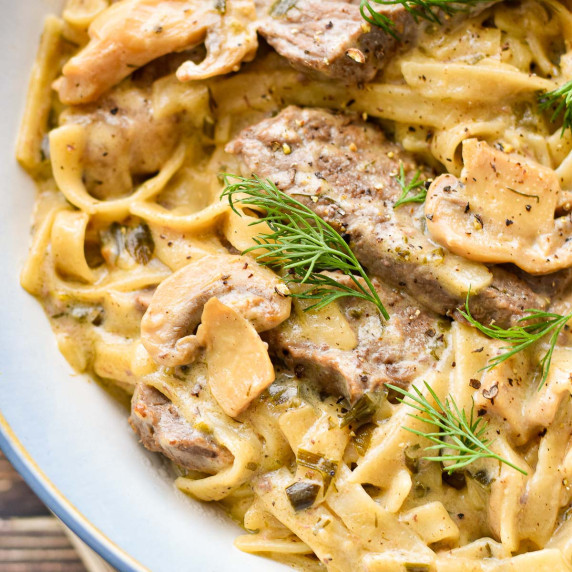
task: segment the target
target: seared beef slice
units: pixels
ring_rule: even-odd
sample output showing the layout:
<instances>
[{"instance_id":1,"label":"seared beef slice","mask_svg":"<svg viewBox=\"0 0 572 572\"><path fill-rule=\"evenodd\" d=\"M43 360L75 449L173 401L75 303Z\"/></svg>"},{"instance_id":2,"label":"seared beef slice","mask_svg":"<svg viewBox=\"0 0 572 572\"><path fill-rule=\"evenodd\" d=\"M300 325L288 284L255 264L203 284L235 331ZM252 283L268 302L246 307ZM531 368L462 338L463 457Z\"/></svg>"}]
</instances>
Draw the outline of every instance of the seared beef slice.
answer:
<instances>
[{"instance_id":1,"label":"seared beef slice","mask_svg":"<svg viewBox=\"0 0 572 572\"><path fill-rule=\"evenodd\" d=\"M226 149L240 156L245 165L245 174L255 173L276 183L280 189L300 200L350 240L350 246L369 273L405 290L437 314L455 315L455 310L462 305L469 285L483 284L479 292L471 297L471 312L481 321L493 320L500 325L509 325L522 316L525 308L545 308L546 299L534 293L528 285L506 270L494 268L490 271L483 265L467 261L435 245L424 232L423 205L393 207L402 190L396 179L401 163L409 180L417 168L413 158L398 145L388 141L378 127L365 122L355 115L335 114L325 110L288 107L275 117L263 121L246 129Z\"/></svg>"},{"instance_id":2,"label":"seared beef slice","mask_svg":"<svg viewBox=\"0 0 572 572\"><path fill-rule=\"evenodd\" d=\"M449 326L449 322L422 308L406 294L390 288L375 278L371 281L392 318L386 323L372 303L352 297L342 298L338 302L341 313L355 335L355 347L349 347L341 342L342 336L339 331L328 337L307 336L297 320L300 313L298 308L289 321L263 335L272 352L294 370L297 375L316 380L325 391L331 394L344 396L353 404L366 390L374 390L387 382L406 388L415 378L420 376L436 362L445 346L443 333ZM351 287L349 278L338 273L331 273L332 277ZM336 322L334 328L340 328Z\"/></svg>"},{"instance_id":3,"label":"seared beef slice","mask_svg":"<svg viewBox=\"0 0 572 572\"><path fill-rule=\"evenodd\" d=\"M195 428L186 420L182 417L177 407L164 395L154 388L143 383L138 383L132 399L131 414L129 422L145 447L151 451L161 453L182 467L210 474L215 474L231 465L233 461L233 456L226 448L221 446L209 435Z\"/></svg>"},{"instance_id":4,"label":"seared beef slice","mask_svg":"<svg viewBox=\"0 0 572 572\"><path fill-rule=\"evenodd\" d=\"M299 0L286 14L270 16L263 20L259 27L259 32L278 53L284 57L295 67L304 71L312 70L324 75L351 83L365 82L370 81L395 52L400 44L394 37L378 27L369 25L360 14L359 5L336 0L332 1L318 0ZM401 6L375 7L388 16L395 24L396 33L400 34L402 46L407 44L410 37L415 36L416 30L412 16Z\"/></svg>"}]
</instances>

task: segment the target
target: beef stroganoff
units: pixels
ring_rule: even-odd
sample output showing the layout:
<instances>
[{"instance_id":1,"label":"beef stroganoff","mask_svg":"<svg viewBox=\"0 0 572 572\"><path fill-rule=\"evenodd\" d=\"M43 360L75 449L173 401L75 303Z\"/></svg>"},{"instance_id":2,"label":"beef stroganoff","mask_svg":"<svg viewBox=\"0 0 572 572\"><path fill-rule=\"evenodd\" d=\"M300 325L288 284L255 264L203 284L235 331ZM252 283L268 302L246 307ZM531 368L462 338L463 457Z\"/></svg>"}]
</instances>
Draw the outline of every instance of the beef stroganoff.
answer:
<instances>
[{"instance_id":1,"label":"beef stroganoff","mask_svg":"<svg viewBox=\"0 0 572 572\"><path fill-rule=\"evenodd\" d=\"M39 299L48 315L61 352L75 370L90 374L130 405L129 423L142 446L166 458L178 489L202 501L215 501L246 530L235 542L242 551L267 556L303 570L418 572L572 570L572 337L572 106L572 15L567 4L552 0L384 2L380 0L68 0L61 15L46 19L17 146L17 158L38 185L31 249L21 277L23 287Z\"/></svg>"}]
</instances>

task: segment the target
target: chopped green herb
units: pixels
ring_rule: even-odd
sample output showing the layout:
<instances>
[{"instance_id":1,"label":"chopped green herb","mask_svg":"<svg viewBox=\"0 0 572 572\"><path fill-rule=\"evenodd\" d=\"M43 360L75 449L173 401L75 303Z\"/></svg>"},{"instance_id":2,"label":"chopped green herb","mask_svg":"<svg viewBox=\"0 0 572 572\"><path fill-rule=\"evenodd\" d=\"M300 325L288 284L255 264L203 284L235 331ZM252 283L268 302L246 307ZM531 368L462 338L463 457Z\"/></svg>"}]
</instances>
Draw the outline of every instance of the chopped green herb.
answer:
<instances>
[{"instance_id":1,"label":"chopped green herb","mask_svg":"<svg viewBox=\"0 0 572 572\"><path fill-rule=\"evenodd\" d=\"M70 309L68 315L80 323L90 323L93 325L98 326L103 323L104 313L103 307L99 305L81 304L77 304ZM63 318L64 313L60 314Z\"/></svg>"},{"instance_id":2,"label":"chopped green herb","mask_svg":"<svg viewBox=\"0 0 572 572\"><path fill-rule=\"evenodd\" d=\"M404 451L405 464L408 469L414 474L419 473L419 462L420 454L419 456L420 444L415 444L407 447Z\"/></svg>"},{"instance_id":3,"label":"chopped green herb","mask_svg":"<svg viewBox=\"0 0 572 572\"><path fill-rule=\"evenodd\" d=\"M361 456L365 455L370 444L373 433L377 426L373 423L368 423L363 425L356 430L353 438L353 442L356 449L359 455Z\"/></svg>"},{"instance_id":4,"label":"chopped green herb","mask_svg":"<svg viewBox=\"0 0 572 572\"><path fill-rule=\"evenodd\" d=\"M417 481L413 487L413 490L415 498L422 498L426 497L429 493L431 489L426 485L425 484ZM447 473L443 473L444 476Z\"/></svg>"},{"instance_id":5,"label":"chopped green herb","mask_svg":"<svg viewBox=\"0 0 572 572\"><path fill-rule=\"evenodd\" d=\"M300 511L308 508L313 505L319 493L321 487L318 484L309 482L298 482L291 485L285 489L288 498L295 511Z\"/></svg>"},{"instance_id":6,"label":"chopped green herb","mask_svg":"<svg viewBox=\"0 0 572 572\"><path fill-rule=\"evenodd\" d=\"M370 420L380 406L383 400L386 396L386 392L380 391L374 392L365 392L358 400L344 415L339 426L344 427L352 423L358 424Z\"/></svg>"},{"instance_id":7,"label":"chopped green herb","mask_svg":"<svg viewBox=\"0 0 572 572\"><path fill-rule=\"evenodd\" d=\"M402 190L401 196L399 198L392 207L395 209L404 204L411 203L421 203L425 201L427 193L427 189L425 187L425 181L419 179L421 173L420 169L416 172L412 180L408 183L406 183L403 163L400 160L399 176L395 178ZM409 196L409 194L419 188L423 189L416 194Z\"/></svg>"},{"instance_id":8,"label":"chopped green herb","mask_svg":"<svg viewBox=\"0 0 572 572\"><path fill-rule=\"evenodd\" d=\"M465 471L457 471L450 473L444 471L442 474L442 480L443 482L457 490L462 490L466 485L466 476Z\"/></svg>"},{"instance_id":9,"label":"chopped green herb","mask_svg":"<svg viewBox=\"0 0 572 572\"><path fill-rule=\"evenodd\" d=\"M490 486L494 479L489 476L486 470L482 469L472 473L467 470L467 475L478 483L485 488L490 489Z\"/></svg>"},{"instance_id":10,"label":"chopped green herb","mask_svg":"<svg viewBox=\"0 0 572 572\"><path fill-rule=\"evenodd\" d=\"M128 252L139 264L146 265L152 258L155 246L151 232L149 228L145 223L142 223L137 226L128 230L127 232L125 244Z\"/></svg>"},{"instance_id":11,"label":"chopped green herb","mask_svg":"<svg viewBox=\"0 0 572 572\"><path fill-rule=\"evenodd\" d=\"M518 195L526 197L535 199L538 204L541 198L537 195L529 194L518 191L510 187L504 187L508 190Z\"/></svg>"},{"instance_id":12,"label":"chopped green herb","mask_svg":"<svg viewBox=\"0 0 572 572\"><path fill-rule=\"evenodd\" d=\"M311 469L321 473L324 481L324 491L326 492L332 479L335 475L338 467L338 463L330 460L316 453L302 449L298 449L297 462L300 465Z\"/></svg>"}]
</instances>

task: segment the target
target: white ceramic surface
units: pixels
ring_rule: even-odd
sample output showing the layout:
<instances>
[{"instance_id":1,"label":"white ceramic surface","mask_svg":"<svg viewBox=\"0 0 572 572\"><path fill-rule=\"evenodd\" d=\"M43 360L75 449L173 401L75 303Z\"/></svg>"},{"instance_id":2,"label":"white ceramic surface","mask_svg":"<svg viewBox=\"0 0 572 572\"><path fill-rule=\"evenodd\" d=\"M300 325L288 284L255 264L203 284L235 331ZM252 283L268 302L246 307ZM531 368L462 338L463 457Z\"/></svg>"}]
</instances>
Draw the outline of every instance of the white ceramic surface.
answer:
<instances>
[{"instance_id":1,"label":"white ceramic surface","mask_svg":"<svg viewBox=\"0 0 572 572\"><path fill-rule=\"evenodd\" d=\"M268 572L285 568L267 560L244 554L233 547L233 539L240 531L216 509L193 501L176 490L158 457L140 447L128 425L126 412L94 383L74 373L58 352L49 324L38 303L20 288L18 277L29 246L29 226L35 191L32 183L14 160L14 143L24 104L28 77L37 47L44 15L59 11L62 2L55 0L0 0L3 15L0 24L0 185L0 247L0 410L4 420L0 426L0 445L36 491L57 515L85 541L121 571L150 569L154 572L191 571L212 572L233 571Z\"/></svg>"}]
</instances>

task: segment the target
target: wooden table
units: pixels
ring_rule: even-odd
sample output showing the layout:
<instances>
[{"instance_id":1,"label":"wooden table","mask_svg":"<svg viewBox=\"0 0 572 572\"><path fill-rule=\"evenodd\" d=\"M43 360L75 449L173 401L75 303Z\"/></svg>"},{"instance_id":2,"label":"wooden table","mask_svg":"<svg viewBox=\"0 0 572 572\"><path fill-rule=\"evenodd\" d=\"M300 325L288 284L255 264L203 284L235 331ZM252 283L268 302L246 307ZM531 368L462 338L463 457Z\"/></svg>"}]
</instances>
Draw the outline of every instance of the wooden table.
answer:
<instances>
[{"instance_id":1,"label":"wooden table","mask_svg":"<svg viewBox=\"0 0 572 572\"><path fill-rule=\"evenodd\" d=\"M0 451L0 572L108 572L113 570L66 529L49 511L30 489Z\"/></svg>"}]
</instances>

